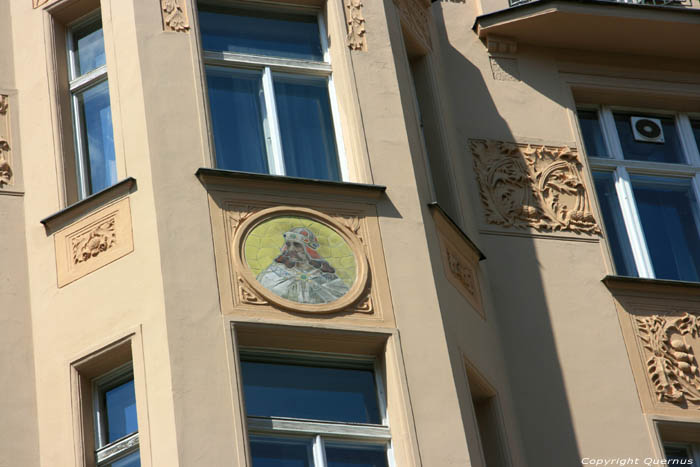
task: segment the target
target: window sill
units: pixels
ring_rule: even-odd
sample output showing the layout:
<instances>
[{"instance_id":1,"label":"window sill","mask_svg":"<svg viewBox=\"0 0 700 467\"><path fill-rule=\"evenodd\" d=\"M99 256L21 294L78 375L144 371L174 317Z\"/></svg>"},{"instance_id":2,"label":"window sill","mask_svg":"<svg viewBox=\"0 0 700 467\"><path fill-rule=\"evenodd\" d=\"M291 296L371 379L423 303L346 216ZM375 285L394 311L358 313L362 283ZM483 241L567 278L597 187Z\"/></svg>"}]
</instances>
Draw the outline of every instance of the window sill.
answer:
<instances>
[{"instance_id":1,"label":"window sill","mask_svg":"<svg viewBox=\"0 0 700 467\"><path fill-rule=\"evenodd\" d=\"M53 233L113 201L129 194L136 190L137 185L136 181L133 177L129 177L112 186L94 194L51 215L45 218L40 221L45 227L47 234Z\"/></svg>"},{"instance_id":2,"label":"window sill","mask_svg":"<svg viewBox=\"0 0 700 467\"><path fill-rule=\"evenodd\" d=\"M332 181L243 172L209 168L199 168L195 174L205 187L214 189L218 188L229 190L268 189L278 190L282 192L289 192L312 193L322 195L337 195L348 198L363 198L371 200L379 200L384 194L387 187L379 185Z\"/></svg>"},{"instance_id":3,"label":"window sill","mask_svg":"<svg viewBox=\"0 0 700 467\"><path fill-rule=\"evenodd\" d=\"M603 284L608 288L613 295L622 294L629 294L651 296L661 296L666 297L670 296L679 297L700 297L700 282L694 282L674 280L641 278L625 276L609 275L602 279Z\"/></svg>"}]
</instances>

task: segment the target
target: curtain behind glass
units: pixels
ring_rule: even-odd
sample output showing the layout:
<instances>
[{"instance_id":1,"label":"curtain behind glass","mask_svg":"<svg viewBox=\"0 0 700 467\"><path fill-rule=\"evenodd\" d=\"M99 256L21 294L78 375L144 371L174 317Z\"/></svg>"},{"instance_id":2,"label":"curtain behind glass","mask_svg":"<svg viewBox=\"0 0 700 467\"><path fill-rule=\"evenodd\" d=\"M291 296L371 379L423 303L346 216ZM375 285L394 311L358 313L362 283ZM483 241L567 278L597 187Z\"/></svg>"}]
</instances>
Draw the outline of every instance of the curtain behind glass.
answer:
<instances>
[{"instance_id":1,"label":"curtain behind glass","mask_svg":"<svg viewBox=\"0 0 700 467\"><path fill-rule=\"evenodd\" d=\"M206 67L211 116L216 154L216 166L222 169L261 173L269 173L268 166L264 126L263 128L264 114L262 101L261 71L238 70L216 67Z\"/></svg>"},{"instance_id":2,"label":"curtain behind glass","mask_svg":"<svg viewBox=\"0 0 700 467\"><path fill-rule=\"evenodd\" d=\"M117 175L109 94L107 81L103 81L77 95L79 110L81 118L83 137L86 142L84 149L87 153L89 179L88 194L92 194L102 190L116 183Z\"/></svg>"},{"instance_id":3,"label":"curtain behind glass","mask_svg":"<svg viewBox=\"0 0 700 467\"><path fill-rule=\"evenodd\" d=\"M275 96L283 149L286 175L326 180L340 180L338 157L328 91L328 82L326 78L312 77L301 77L279 74L273 74Z\"/></svg>"},{"instance_id":4,"label":"curtain behind glass","mask_svg":"<svg viewBox=\"0 0 700 467\"><path fill-rule=\"evenodd\" d=\"M689 186L672 181L649 177L634 176L632 180L633 191L656 277L660 279L671 279L699 282L700 256L700 239L694 199Z\"/></svg>"}]
</instances>

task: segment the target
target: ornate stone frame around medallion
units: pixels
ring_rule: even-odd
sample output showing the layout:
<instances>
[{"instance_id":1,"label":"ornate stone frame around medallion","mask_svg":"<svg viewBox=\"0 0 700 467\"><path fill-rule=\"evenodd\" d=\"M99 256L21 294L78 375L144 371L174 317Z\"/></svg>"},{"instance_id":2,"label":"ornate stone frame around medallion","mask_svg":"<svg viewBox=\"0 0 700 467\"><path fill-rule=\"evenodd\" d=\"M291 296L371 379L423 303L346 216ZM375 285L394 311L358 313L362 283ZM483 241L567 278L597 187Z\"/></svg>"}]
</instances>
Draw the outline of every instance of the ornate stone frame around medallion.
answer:
<instances>
[{"instance_id":1,"label":"ornate stone frame around medallion","mask_svg":"<svg viewBox=\"0 0 700 467\"><path fill-rule=\"evenodd\" d=\"M301 207L272 207L253 212L241 219L240 224L232 240L232 255L235 269L243 281L258 294L274 306L290 311L297 312L321 314L332 313L345 310L363 297L369 278L369 269L368 262L363 246L358 238L350 233L347 227L339 223L331 217L315 210ZM258 282L244 259L244 253L245 243L250 232L264 222L281 216L288 216L305 217L325 225L337 233L347 244L352 250L356 263L356 277L354 282L347 293L339 299L326 304L303 304L283 298L269 291Z\"/></svg>"}]
</instances>

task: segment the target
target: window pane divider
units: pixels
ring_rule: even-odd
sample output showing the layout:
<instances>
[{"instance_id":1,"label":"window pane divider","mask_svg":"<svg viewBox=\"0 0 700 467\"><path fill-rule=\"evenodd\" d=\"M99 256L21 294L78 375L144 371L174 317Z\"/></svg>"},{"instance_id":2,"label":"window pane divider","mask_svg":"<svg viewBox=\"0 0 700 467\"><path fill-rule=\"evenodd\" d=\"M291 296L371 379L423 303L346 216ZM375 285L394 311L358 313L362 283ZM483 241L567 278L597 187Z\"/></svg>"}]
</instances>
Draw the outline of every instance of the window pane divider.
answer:
<instances>
[{"instance_id":1,"label":"window pane divider","mask_svg":"<svg viewBox=\"0 0 700 467\"><path fill-rule=\"evenodd\" d=\"M605 144L606 144L609 153L612 158L620 161L624 159L621 143L620 143L612 111L609 107L602 107L600 111L600 120L603 132Z\"/></svg>"},{"instance_id":2,"label":"window pane divider","mask_svg":"<svg viewBox=\"0 0 700 467\"><path fill-rule=\"evenodd\" d=\"M313 449L314 467L327 467L327 461L325 453L325 447L323 438L319 435L316 435L314 439L313 445Z\"/></svg>"},{"instance_id":3,"label":"window pane divider","mask_svg":"<svg viewBox=\"0 0 700 467\"><path fill-rule=\"evenodd\" d=\"M630 177L625 167L619 167L614 171L615 181L615 186L631 247L637 268L638 276L644 278L655 278L649 252L643 232L633 193Z\"/></svg>"},{"instance_id":4,"label":"window pane divider","mask_svg":"<svg viewBox=\"0 0 700 467\"><path fill-rule=\"evenodd\" d=\"M308 421L304 420L270 417L260 417L251 416L247 417L249 431L257 433L287 433L292 434L296 433L317 434L328 436L334 436L343 437L347 439L360 439L382 441L387 441L391 439L390 429L386 426L366 424L359 424L335 422Z\"/></svg>"},{"instance_id":5,"label":"window pane divider","mask_svg":"<svg viewBox=\"0 0 700 467\"><path fill-rule=\"evenodd\" d=\"M267 67L271 68L275 71L284 71L304 74L327 75L331 74L331 66L329 63L316 61L291 59L243 54L238 53L214 51L204 51L204 59L206 64L229 66L256 67Z\"/></svg>"},{"instance_id":6,"label":"window pane divider","mask_svg":"<svg viewBox=\"0 0 700 467\"><path fill-rule=\"evenodd\" d=\"M272 72L269 67L265 67L262 78L264 99L271 141L271 154L268 154L269 172L274 175L286 175L281 134L277 113L274 86L272 79Z\"/></svg>"},{"instance_id":7,"label":"window pane divider","mask_svg":"<svg viewBox=\"0 0 700 467\"><path fill-rule=\"evenodd\" d=\"M104 65L80 76L69 83L70 92L75 93L82 91L82 90L106 79L107 79L107 69L106 65Z\"/></svg>"},{"instance_id":8,"label":"window pane divider","mask_svg":"<svg viewBox=\"0 0 700 467\"><path fill-rule=\"evenodd\" d=\"M700 156L690 120L686 114L679 114L676 118L676 122L679 132L680 139L689 164L697 167L700 166Z\"/></svg>"},{"instance_id":9,"label":"window pane divider","mask_svg":"<svg viewBox=\"0 0 700 467\"><path fill-rule=\"evenodd\" d=\"M700 167L693 167L682 164L666 163L629 160L618 161L613 159L589 157L590 164L592 169L614 169L618 167L623 167L630 172L634 173L684 178L691 178L700 172Z\"/></svg>"}]
</instances>

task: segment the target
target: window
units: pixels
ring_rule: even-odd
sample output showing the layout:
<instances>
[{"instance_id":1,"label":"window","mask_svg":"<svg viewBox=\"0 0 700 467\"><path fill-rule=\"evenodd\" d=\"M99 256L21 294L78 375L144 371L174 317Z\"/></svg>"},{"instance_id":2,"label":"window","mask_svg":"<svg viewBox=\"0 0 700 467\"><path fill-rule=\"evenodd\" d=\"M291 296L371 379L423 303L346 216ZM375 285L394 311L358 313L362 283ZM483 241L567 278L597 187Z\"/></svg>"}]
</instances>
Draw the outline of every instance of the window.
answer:
<instances>
[{"instance_id":1,"label":"window","mask_svg":"<svg viewBox=\"0 0 700 467\"><path fill-rule=\"evenodd\" d=\"M75 161L77 198L82 199L115 184L117 179L113 132L102 25L99 13L94 13L72 25L68 30L67 39L70 100L75 146Z\"/></svg>"},{"instance_id":2,"label":"window","mask_svg":"<svg viewBox=\"0 0 700 467\"><path fill-rule=\"evenodd\" d=\"M93 394L96 458L96 466L101 467L140 467L139 441L133 373L131 363L127 363L119 368L95 379L93 383Z\"/></svg>"},{"instance_id":3,"label":"window","mask_svg":"<svg viewBox=\"0 0 700 467\"><path fill-rule=\"evenodd\" d=\"M700 196L700 158L697 142L700 137L700 120L694 120L684 114L603 108L581 108L578 112L578 120L587 154L593 171L594 182L617 274L630 276L700 282L700 214L697 209Z\"/></svg>"},{"instance_id":4,"label":"window","mask_svg":"<svg viewBox=\"0 0 700 467\"><path fill-rule=\"evenodd\" d=\"M666 460L668 460L670 465L693 465L700 461L700 445L677 443L664 443L663 447Z\"/></svg>"},{"instance_id":5,"label":"window","mask_svg":"<svg viewBox=\"0 0 700 467\"><path fill-rule=\"evenodd\" d=\"M347 467L389 467L391 458L390 435L386 414L382 381L372 359L352 356L322 355L303 352L258 351L241 350L241 365L244 396L248 422L252 463L254 467Z\"/></svg>"},{"instance_id":6,"label":"window","mask_svg":"<svg viewBox=\"0 0 700 467\"><path fill-rule=\"evenodd\" d=\"M342 140L334 97L333 84L322 15L305 9L294 9L287 12L220 7L214 4L200 3L199 16L216 165L222 169L329 180L347 179L345 165L342 161Z\"/></svg>"}]
</instances>

